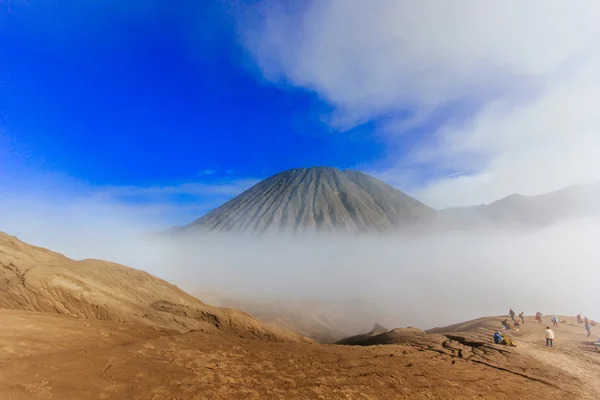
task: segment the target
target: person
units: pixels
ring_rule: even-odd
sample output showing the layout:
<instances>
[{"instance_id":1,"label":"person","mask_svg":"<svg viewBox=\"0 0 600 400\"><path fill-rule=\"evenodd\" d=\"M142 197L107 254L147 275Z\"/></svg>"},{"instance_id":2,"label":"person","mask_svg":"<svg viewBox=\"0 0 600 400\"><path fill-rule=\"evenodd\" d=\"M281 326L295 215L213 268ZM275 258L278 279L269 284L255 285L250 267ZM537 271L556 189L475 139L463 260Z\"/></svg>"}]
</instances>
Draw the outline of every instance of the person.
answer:
<instances>
[{"instance_id":1,"label":"person","mask_svg":"<svg viewBox=\"0 0 600 400\"><path fill-rule=\"evenodd\" d=\"M537 313L536 311L536 317L535 317L538 322L541 323L542 323L542 313L538 311Z\"/></svg>"},{"instance_id":2,"label":"person","mask_svg":"<svg viewBox=\"0 0 600 400\"><path fill-rule=\"evenodd\" d=\"M503 345L513 347L517 347L515 343L511 341L507 333L503 334L503 341L500 343Z\"/></svg>"},{"instance_id":3,"label":"person","mask_svg":"<svg viewBox=\"0 0 600 400\"><path fill-rule=\"evenodd\" d=\"M496 344L501 344L503 340L503 337L501 332L500 331L496 331L493 337L495 345Z\"/></svg>"},{"instance_id":4,"label":"person","mask_svg":"<svg viewBox=\"0 0 600 400\"><path fill-rule=\"evenodd\" d=\"M518 331L520 328L520 324L516 319L513 324L513 330Z\"/></svg>"},{"instance_id":5,"label":"person","mask_svg":"<svg viewBox=\"0 0 600 400\"><path fill-rule=\"evenodd\" d=\"M509 313L509 315L514 322L515 319L515 315L516 315L512 308L510 308Z\"/></svg>"},{"instance_id":6,"label":"person","mask_svg":"<svg viewBox=\"0 0 600 400\"><path fill-rule=\"evenodd\" d=\"M553 316L551 320L552 320L553 324L554 327L557 328L559 327L559 321L557 317L558 316Z\"/></svg>"},{"instance_id":7,"label":"person","mask_svg":"<svg viewBox=\"0 0 600 400\"><path fill-rule=\"evenodd\" d=\"M519 315L520 320L521 318L522 323L525 323L524 316L524 312L521 312Z\"/></svg>"},{"instance_id":8,"label":"person","mask_svg":"<svg viewBox=\"0 0 600 400\"><path fill-rule=\"evenodd\" d=\"M546 346L554 347L554 343L555 335L553 331L551 330L549 326L547 326L545 332L546 342Z\"/></svg>"},{"instance_id":9,"label":"person","mask_svg":"<svg viewBox=\"0 0 600 400\"><path fill-rule=\"evenodd\" d=\"M588 335L586 336L589 337L591 336L591 326L590 321L587 316L586 316L584 320L585 327L587 331Z\"/></svg>"},{"instance_id":10,"label":"person","mask_svg":"<svg viewBox=\"0 0 600 400\"><path fill-rule=\"evenodd\" d=\"M509 322L508 323L508 319L506 319L501 322L504 327L506 330L510 330L512 328Z\"/></svg>"},{"instance_id":11,"label":"person","mask_svg":"<svg viewBox=\"0 0 600 400\"><path fill-rule=\"evenodd\" d=\"M578 314L577 317L577 322L580 327L583 323L582 315L580 314Z\"/></svg>"}]
</instances>

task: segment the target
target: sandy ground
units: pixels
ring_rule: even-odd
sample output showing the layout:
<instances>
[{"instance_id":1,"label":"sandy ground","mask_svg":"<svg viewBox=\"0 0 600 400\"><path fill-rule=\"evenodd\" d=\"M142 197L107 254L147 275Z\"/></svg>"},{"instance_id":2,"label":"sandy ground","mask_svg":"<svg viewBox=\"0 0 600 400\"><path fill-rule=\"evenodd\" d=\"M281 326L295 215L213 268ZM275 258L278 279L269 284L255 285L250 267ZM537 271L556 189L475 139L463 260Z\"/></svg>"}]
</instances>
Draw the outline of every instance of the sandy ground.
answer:
<instances>
[{"instance_id":1,"label":"sandy ground","mask_svg":"<svg viewBox=\"0 0 600 400\"><path fill-rule=\"evenodd\" d=\"M566 324L557 329L557 348L544 347L544 325L537 324L530 318L520 331L512 334L519 347L511 348L492 344L492 333L500 327L500 318L485 318L427 332L411 329L396 330L366 338L371 346L319 345L297 334L260 321L240 311L209 306L168 283L141 271L98 260L75 261L45 249L30 246L13 237L0 233L0 400L43 399L70 400L102 399L177 400L210 399L524 399L600 399L600 352L596 352L582 327Z\"/></svg>"},{"instance_id":2,"label":"sandy ground","mask_svg":"<svg viewBox=\"0 0 600 400\"><path fill-rule=\"evenodd\" d=\"M186 333L144 326L106 321L92 321L57 315L13 310L0 310L0 398L8 400L27 399L230 399L274 398L315 399L456 399L479 398L500 399L535 398L554 399L599 398L600 354L593 351L582 327L565 326L558 329L556 349L544 348L542 326L530 323L513 335L520 347L511 349L493 345L488 349L495 362L490 366L464 356L471 349L456 342L446 341L447 352L425 341L401 345L353 346L283 343L244 339L226 333L193 331ZM475 340L480 335L486 337L498 319L487 319L475 329L466 328L460 334ZM530 369L522 367L524 362L531 362ZM429 339L441 335L424 335ZM514 371L515 365L524 370Z\"/></svg>"},{"instance_id":3,"label":"sandy ground","mask_svg":"<svg viewBox=\"0 0 600 400\"><path fill-rule=\"evenodd\" d=\"M553 384L561 389L573 393L572 398L600 399L600 352L595 349L594 344L598 338L599 328L592 329L592 336L588 338L586 330L577 324L576 318L572 317L558 316L560 320L566 320L566 323L560 323L558 328L553 327L550 321L550 317L546 315L544 323L540 323L532 317L527 317L518 332L500 330L500 321L505 318L486 318L445 328L436 329L429 331L443 333L450 337L454 335L461 336L471 339L479 339L484 340L496 330L508 333L518 346L514 351L525 357L529 357L537 361L536 368ZM546 326L550 326L555 333L555 347L546 347L544 331Z\"/></svg>"},{"instance_id":4,"label":"sandy ground","mask_svg":"<svg viewBox=\"0 0 600 400\"><path fill-rule=\"evenodd\" d=\"M536 323L533 318L528 319L528 323L514 336L521 342L521 348L544 365L557 367L566 374L564 385L569 384L568 379L571 375L580 381L576 384L580 389L581 394L589 398L600 399L600 352L594 349L594 343L598 337L598 329L595 329L595 334L588 338L586 330L582 327L578 326L575 318L559 317L566 320L567 324L561 323L558 328L552 327L556 335L554 348L546 347L544 337L541 333L547 325Z\"/></svg>"}]
</instances>

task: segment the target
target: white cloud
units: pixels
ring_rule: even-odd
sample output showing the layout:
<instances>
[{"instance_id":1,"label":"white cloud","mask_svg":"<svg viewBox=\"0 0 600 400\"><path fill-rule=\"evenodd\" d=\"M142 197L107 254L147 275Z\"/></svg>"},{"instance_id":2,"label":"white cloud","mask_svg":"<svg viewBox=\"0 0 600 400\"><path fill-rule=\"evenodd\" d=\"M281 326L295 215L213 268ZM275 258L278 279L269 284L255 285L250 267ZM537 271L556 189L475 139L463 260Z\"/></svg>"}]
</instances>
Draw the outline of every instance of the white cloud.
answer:
<instances>
[{"instance_id":1,"label":"white cloud","mask_svg":"<svg viewBox=\"0 0 600 400\"><path fill-rule=\"evenodd\" d=\"M217 170L211 169L205 169L198 172L199 177L200 176L210 176L215 174L216 172L217 174Z\"/></svg>"},{"instance_id":2,"label":"white cloud","mask_svg":"<svg viewBox=\"0 0 600 400\"><path fill-rule=\"evenodd\" d=\"M409 156L403 153L390 157L394 164L380 172L435 206L443 206L489 202L515 192L531 194L554 190L566 185L600 180L600 166L595 157L600 149L600 28L600 4L596 1L496 1L458 0L453 2L384 0L320 0L301 10L292 10L275 1L264 2L258 10L260 16L245 25L245 41L267 79L286 82L315 91L335 107L330 122L342 130L368 120L384 118L389 121L384 132L391 143L402 140L402 136L394 135L414 126L431 130ZM462 176L440 177L419 188L414 179L406 180L406 171L412 168L460 172ZM451 114L441 125L436 119L441 109ZM395 171L402 171L403 177L394 179Z\"/></svg>"},{"instance_id":3,"label":"white cloud","mask_svg":"<svg viewBox=\"0 0 600 400\"><path fill-rule=\"evenodd\" d=\"M449 163L466 163L469 169L467 154L488 154L490 161L484 169L471 176L461 176L432 183L421 192L421 198L434 204L463 204L467 201L478 203L486 203L515 192L532 195L559 189L571 184L600 182L600 91L600 60L594 60L591 64L566 79L555 82L550 89L533 102L507 111L507 101L498 102L487 107L467 126L460 129L447 129L439 132L443 140L426 155L428 163L440 159Z\"/></svg>"},{"instance_id":4,"label":"white cloud","mask_svg":"<svg viewBox=\"0 0 600 400\"><path fill-rule=\"evenodd\" d=\"M202 196L209 195L230 196L234 196L249 188L260 181L257 179L236 179L232 180L219 181L211 183L201 183L195 182L176 185L126 186L121 186L107 187L99 189L100 193L113 196L144 197L147 196L167 196L183 194L183 195Z\"/></svg>"},{"instance_id":5,"label":"white cloud","mask_svg":"<svg viewBox=\"0 0 600 400\"><path fill-rule=\"evenodd\" d=\"M31 168L20 168L11 170L4 169L0 175L0 231L4 231L61 251L62 247L53 241L60 237L63 244L68 237L71 243L94 242L91 238L109 236L113 230L122 236L128 236L160 230L189 223L255 184L257 179L234 179L202 183L193 182L176 185L134 186L94 186L60 174L41 172Z\"/></svg>"}]
</instances>

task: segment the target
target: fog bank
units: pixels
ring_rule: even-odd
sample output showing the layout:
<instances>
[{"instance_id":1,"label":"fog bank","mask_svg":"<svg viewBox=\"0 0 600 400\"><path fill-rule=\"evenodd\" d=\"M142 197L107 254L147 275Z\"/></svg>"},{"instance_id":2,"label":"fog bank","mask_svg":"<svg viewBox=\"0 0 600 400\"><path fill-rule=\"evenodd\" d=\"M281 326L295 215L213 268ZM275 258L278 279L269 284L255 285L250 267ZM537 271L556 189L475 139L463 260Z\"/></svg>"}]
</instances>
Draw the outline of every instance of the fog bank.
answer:
<instances>
[{"instance_id":1,"label":"fog bank","mask_svg":"<svg viewBox=\"0 0 600 400\"><path fill-rule=\"evenodd\" d=\"M496 230L446 231L413 238L402 236L323 237L284 239L257 239L234 237L170 238L149 234L156 225L144 223L134 210L95 204L55 204L51 206L35 200L14 202L4 198L0 203L0 229L32 244L49 248L76 259L95 258L113 261L147 271L171 282L192 293L210 292L217 301L221 296L236 300L269 303L312 301L324 315L329 304L332 315L346 314L345 320L357 319L356 324L362 328L378 322L390 327L413 326L428 328L483 316L505 314L511 306L516 312L573 315L581 313L598 320L600 295L597 285L600 280L600 248L595 243L600 234L600 219L574 219L547 227L528 230Z\"/></svg>"}]
</instances>

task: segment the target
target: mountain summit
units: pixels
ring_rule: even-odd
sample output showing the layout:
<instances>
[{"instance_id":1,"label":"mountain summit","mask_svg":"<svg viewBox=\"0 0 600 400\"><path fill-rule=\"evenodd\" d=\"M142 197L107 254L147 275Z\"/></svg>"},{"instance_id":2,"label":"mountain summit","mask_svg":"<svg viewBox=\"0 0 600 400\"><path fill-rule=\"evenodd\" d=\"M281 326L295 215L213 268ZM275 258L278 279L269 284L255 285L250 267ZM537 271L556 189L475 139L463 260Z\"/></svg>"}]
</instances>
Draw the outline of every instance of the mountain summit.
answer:
<instances>
[{"instance_id":1,"label":"mountain summit","mask_svg":"<svg viewBox=\"0 0 600 400\"><path fill-rule=\"evenodd\" d=\"M387 184L362 172L325 167L312 167L287 170L266 179L190 224L182 228L186 231L195 230L209 232L247 233L255 235L284 232L303 233L328 232L359 233L388 231L433 220L436 215L436 211Z\"/></svg>"}]
</instances>

